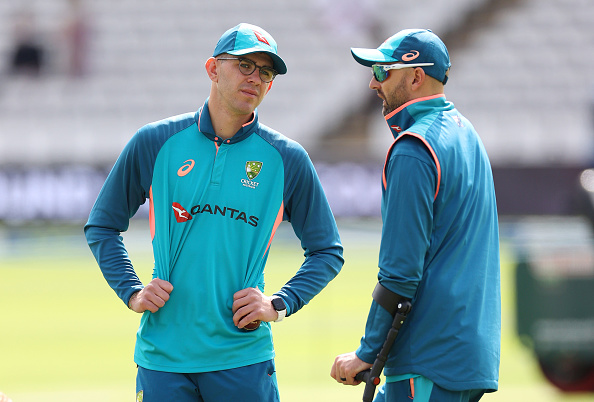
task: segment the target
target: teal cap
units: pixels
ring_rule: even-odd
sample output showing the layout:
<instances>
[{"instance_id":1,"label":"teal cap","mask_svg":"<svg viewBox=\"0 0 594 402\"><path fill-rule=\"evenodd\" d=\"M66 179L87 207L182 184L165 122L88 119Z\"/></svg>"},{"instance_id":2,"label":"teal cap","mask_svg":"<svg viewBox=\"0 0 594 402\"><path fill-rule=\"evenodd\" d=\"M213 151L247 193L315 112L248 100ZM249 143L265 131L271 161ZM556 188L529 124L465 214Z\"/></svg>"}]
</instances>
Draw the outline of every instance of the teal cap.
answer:
<instances>
[{"instance_id":1,"label":"teal cap","mask_svg":"<svg viewBox=\"0 0 594 402\"><path fill-rule=\"evenodd\" d=\"M280 74L285 74L287 70L285 63L277 53L277 44L273 37L266 31L260 27L251 24L241 23L236 26L226 31L219 40L215 48L213 55L215 57L224 53L232 55L239 56L260 52L268 54L273 60L273 68Z\"/></svg>"},{"instance_id":2,"label":"teal cap","mask_svg":"<svg viewBox=\"0 0 594 402\"><path fill-rule=\"evenodd\" d=\"M451 64L448 51L441 39L430 30L426 29L407 29L399 32L389 38L376 49L355 48L351 48L351 52L356 61L365 66L371 67L373 64L390 62L393 63L401 62L405 64L428 63L433 63L433 66L424 66L422 67L426 74L436 79L444 84L447 82L448 74Z\"/></svg>"}]
</instances>

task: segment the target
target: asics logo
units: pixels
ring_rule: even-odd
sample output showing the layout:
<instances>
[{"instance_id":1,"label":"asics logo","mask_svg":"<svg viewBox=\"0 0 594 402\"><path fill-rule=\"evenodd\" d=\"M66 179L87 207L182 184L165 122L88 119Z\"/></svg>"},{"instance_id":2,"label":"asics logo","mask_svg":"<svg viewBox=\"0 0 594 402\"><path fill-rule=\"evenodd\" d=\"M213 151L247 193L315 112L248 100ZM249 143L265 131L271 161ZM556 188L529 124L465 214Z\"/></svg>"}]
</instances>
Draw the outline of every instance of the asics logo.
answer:
<instances>
[{"instance_id":1,"label":"asics logo","mask_svg":"<svg viewBox=\"0 0 594 402\"><path fill-rule=\"evenodd\" d=\"M178 176L182 177L188 174L193 168L195 164L195 161L191 159L187 159L189 160L184 161L184 165L183 165L179 168L177 172Z\"/></svg>"},{"instance_id":2,"label":"asics logo","mask_svg":"<svg viewBox=\"0 0 594 402\"><path fill-rule=\"evenodd\" d=\"M192 217L190 213L182 206L178 203L173 201L172 206L176 220L179 223L188 221L192 219Z\"/></svg>"},{"instance_id":3,"label":"asics logo","mask_svg":"<svg viewBox=\"0 0 594 402\"><path fill-rule=\"evenodd\" d=\"M407 61L411 61L415 59L420 55L419 51L413 50L410 51L410 52L403 55L401 59L406 62Z\"/></svg>"}]
</instances>

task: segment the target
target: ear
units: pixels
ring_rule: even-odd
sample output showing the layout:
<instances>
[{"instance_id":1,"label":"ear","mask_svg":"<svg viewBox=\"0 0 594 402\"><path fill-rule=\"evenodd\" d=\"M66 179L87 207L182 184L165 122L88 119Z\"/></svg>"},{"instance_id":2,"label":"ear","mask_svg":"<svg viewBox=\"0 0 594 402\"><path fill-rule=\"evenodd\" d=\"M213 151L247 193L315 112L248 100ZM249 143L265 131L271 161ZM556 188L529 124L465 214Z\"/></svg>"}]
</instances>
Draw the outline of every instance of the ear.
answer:
<instances>
[{"instance_id":1,"label":"ear","mask_svg":"<svg viewBox=\"0 0 594 402\"><path fill-rule=\"evenodd\" d=\"M266 91L267 94L270 90L272 86L273 82L272 80L268 85L268 87Z\"/></svg>"},{"instance_id":2,"label":"ear","mask_svg":"<svg viewBox=\"0 0 594 402\"><path fill-rule=\"evenodd\" d=\"M424 71L421 67L416 67L415 69L414 67L414 72L413 79L411 85L413 90L418 90L416 89L422 88L421 87L425 81L426 77L426 75Z\"/></svg>"},{"instance_id":3,"label":"ear","mask_svg":"<svg viewBox=\"0 0 594 402\"><path fill-rule=\"evenodd\" d=\"M206 62L205 64L205 68L208 75L210 79L214 82L218 82L218 72L217 67L216 60L214 57L210 57Z\"/></svg>"}]
</instances>

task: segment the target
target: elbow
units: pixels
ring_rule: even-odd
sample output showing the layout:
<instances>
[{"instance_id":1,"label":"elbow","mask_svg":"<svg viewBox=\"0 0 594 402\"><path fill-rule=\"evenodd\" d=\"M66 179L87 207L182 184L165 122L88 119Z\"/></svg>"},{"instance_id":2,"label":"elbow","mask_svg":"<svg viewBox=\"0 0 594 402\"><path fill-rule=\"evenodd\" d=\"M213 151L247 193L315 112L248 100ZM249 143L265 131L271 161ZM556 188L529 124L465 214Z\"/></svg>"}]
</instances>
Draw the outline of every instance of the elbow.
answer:
<instances>
[{"instance_id":1,"label":"elbow","mask_svg":"<svg viewBox=\"0 0 594 402\"><path fill-rule=\"evenodd\" d=\"M84 227L83 231L88 245L91 246L96 243L106 239L116 237L120 235L120 231L113 229L102 227L97 226L87 223Z\"/></svg>"}]
</instances>

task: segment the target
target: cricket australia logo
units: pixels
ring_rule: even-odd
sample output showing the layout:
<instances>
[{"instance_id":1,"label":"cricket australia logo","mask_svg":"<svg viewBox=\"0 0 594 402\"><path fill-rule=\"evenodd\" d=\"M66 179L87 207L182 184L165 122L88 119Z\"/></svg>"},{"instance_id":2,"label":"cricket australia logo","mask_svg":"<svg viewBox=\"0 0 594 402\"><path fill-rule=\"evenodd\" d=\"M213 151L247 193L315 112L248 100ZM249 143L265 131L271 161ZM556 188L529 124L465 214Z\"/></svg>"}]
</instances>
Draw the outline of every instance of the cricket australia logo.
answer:
<instances>
[{"instance_id":1,"label":"cricket australia logo","mask_svg":"<svg viewBox=\"0 0 594 402\"><path fill-rule=\"evenodd\" d=\"M262 162L253 161L249 161L247 162L246 163L246 174L248 178L248 179L252 180L259 175L260 172L262 167Z\"/></svg>"},{"instance_id":2,"label":"cricket australia logo","mask_svg":"<svg viewBox=\"0 0 594 402\"><path fill-rule=\"evenodd\" d=\"M253 188L255 189L259 184L253 180L258 176L261 171L263 163L256 161L247 161L245 167L246 175L248 179L241 179L242 184L246 187Z\"/></svg>"}]
</instances>

